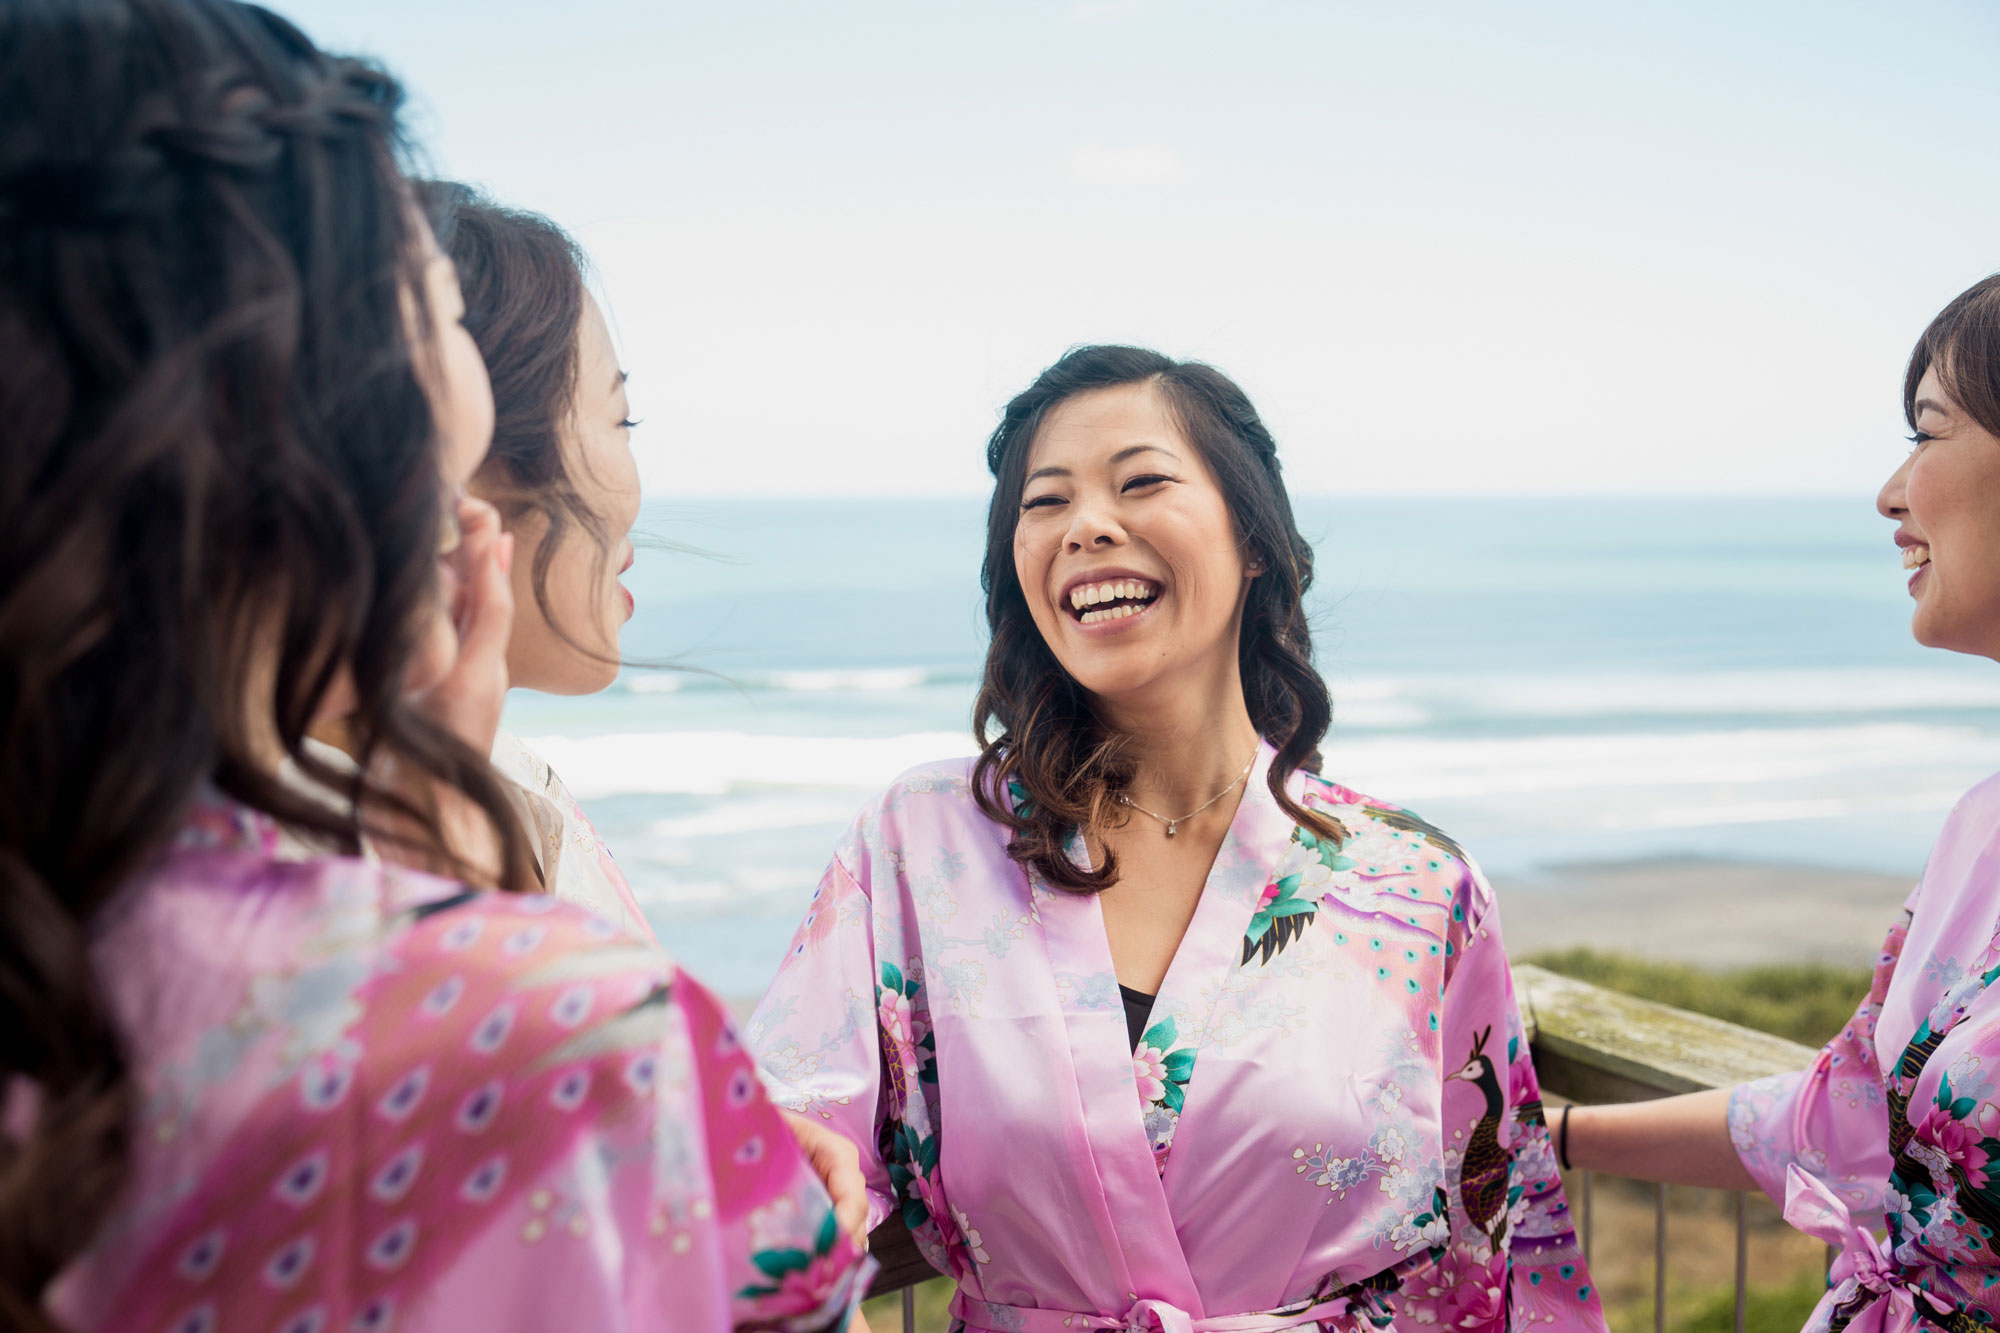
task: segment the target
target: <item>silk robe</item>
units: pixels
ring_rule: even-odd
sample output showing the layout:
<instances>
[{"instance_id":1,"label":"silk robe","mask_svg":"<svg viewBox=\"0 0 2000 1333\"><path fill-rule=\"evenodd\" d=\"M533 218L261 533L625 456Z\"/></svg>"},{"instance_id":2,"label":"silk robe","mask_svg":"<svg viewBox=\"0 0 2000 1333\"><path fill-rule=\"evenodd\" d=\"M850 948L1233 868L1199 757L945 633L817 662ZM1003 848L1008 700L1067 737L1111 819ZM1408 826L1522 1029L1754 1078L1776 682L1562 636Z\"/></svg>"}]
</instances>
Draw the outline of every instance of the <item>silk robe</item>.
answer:
<instances>
[{"instance_id":1,"label":"silk robe","mask_svg":"<svg viewBox=\"0 0 2000 1333\"><path fill-rule=\"evenodd\" d=\"M541 756L509 733L500 732L490 757L496 769L513 783L520 796L521 812L547 891L561 900L575 903L638 939L659 943L628 882L599 834L561 778Z\"/></svg>"},{"instance_id":2,"label":"silk robe","mask_svg":"<svg viewBox=\"0 0 2000 1333\"><path fill-rule=\"evenodd\" d=\"M1603 1328L1602 1315L1575 1243L1514 998L1491 891L1458 846L1415 816L1302 773L1287 790L1340 822L1350 836L1338 847L1294 826L1266 790L1264 747L1136 1049L1130 1041L1098 899L1049 889L1006 856L1007 831L979 813L968 787L970 760L914 769L863 810L839 846L775 981L747 1029L777 1101L824 1119L861 1149L875 1221L899 1211L932 1263L959 1283L953 1312L965 1328L1043 1333L1096 1327L1246 1333L1297 1327Z\"/></svg>"},{"instance_id":3,"label":"silk robe","mask_svg":"<svg viewBox=\"0 0 2000 1333\"><path fill-rule=\"evenodd\" d=\"M1918 885L1879 955L1870 992L1848 1024L1806 1070L1742 1085L1731 1094L1732 1139L1745 1166L1793 1224L1839 1248L1830 1289L1806 1327L1812 1333L1843 1329L1911 1329L1923 1324L1971 1333L2000 1319L2000 1005L2000 776L1972 788L1949 815Z\"/></svg>"},{"instance_id":4,"label":"silk robe","mask_svg":"<svg viewBox=\"0 0 2000 1333\"><path fill-rule=\"evenodd\" d=\"M655 948L552 896L483 893L375 861L315 854L262 815L209 793L172 849L103 912L92 947L133 1058L139 1105L127 1195L87 1251L57 1276L47 1308L70 1329L188 1333L581 1328L719 1332L735 1325L810 1331L844 1321L871 1266L834 1224L830 1202L762 1088L720 1004Z\"/></svg>"}]
</instances>

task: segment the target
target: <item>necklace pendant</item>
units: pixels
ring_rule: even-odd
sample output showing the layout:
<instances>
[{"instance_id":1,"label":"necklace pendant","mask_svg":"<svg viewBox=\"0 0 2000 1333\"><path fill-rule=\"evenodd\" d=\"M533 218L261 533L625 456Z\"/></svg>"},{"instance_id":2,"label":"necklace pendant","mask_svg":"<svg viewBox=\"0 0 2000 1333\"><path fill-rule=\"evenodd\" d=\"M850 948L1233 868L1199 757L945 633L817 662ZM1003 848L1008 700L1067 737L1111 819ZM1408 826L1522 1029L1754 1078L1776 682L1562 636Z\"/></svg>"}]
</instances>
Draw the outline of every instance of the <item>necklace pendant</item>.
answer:
<instances>
[{"instance_id":1,"label":"necklace pendant","mask_svg":"<svg viewBox=\"0 0 2000 1333\"><path fill-rule=\"evenodd\" d=\"M1166 837L1173 837L1176 833L1177 821L1168 821L1166 829Z\"/></svg>"}]
</instances>

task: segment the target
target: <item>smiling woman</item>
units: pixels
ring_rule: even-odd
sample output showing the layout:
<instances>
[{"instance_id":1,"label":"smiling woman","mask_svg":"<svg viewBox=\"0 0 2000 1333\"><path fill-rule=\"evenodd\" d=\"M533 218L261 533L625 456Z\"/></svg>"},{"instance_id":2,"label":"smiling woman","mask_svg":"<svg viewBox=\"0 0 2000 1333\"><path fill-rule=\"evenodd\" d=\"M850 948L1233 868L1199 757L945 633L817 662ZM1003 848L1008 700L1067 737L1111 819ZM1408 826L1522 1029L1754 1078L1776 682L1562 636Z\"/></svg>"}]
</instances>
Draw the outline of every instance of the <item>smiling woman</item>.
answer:
<instances>
[{"instance_id":1,"label":"smiling woman","mask_svg":"<svg viewBox=\"0 0 2000 1333\"><path fill-rule=\"evenodd\" d=\"M1805 1325L1811 1333L1848 1328L1978 1330L1992 1327L2000 1308L2000 1095L1993 1076L2000 1046L2000 776L1978 784L1957 802L1876 962L1873 982L1850 1022L1807 1069L1734 1088L1624 1106L1578 1108L1569 1137L1574 1165L1645 1179L1733 1188L1760 1187L1784 1206L1786 1219L1837 1249L1829 1290ZM1904 400L1914 447L1883 487L1876 502L1911 570L1912 634L1926 645L2000 660L2000 330L2000 275L1976 284L1941 311L1919 340L1905 373Z\"/></svg>"},{"instance_id":2,"label":"smiling woman","mask_svg":"<svg viewBox=\"0 0 2000 1333\"><path fill-rule=\"evenodd\" d=\"M1296 1327L1603 1328L1602 1314L1574 1240L1514 999L1492 893L1459 844L1413 814L1320 777L1317 747L1330 715L1301 603L1312 569L1280 477L1275 444L1243 392L1214 369L1123 346L1073 350L1010 403L988 447L994 477L984 573L992 638L975 720L980 757L912 769L863 811L841 843L750 1032L779 1101L829 1124L861 1151L875 1222L898 1212L932 1263L958 1280L953 1315L976 1330L1152 1329L1268 1333Z\"/></svg>"}]
</instances>

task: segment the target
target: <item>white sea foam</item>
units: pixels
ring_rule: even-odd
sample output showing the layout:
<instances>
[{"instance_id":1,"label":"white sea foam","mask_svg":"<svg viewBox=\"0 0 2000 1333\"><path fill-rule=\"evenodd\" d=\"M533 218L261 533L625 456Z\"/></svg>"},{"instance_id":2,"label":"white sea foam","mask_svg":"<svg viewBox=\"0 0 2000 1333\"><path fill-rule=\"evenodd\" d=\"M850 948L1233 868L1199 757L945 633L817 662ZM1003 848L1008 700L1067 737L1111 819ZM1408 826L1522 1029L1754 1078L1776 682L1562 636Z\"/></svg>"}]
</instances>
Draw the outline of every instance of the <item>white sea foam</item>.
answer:
<instances>
[{"instance_id":1,"label":"white sea foam","mask_svg":"<svg viewBox=\"0 0 2000 1333\"><path fill-rule=\"evenodd\" d=\"M1851 715L1950 709L2000 709L2000 673L1936 669L1828 668L1711 672L1375 677L1333 682L1337 726L1397 728L1421 725L1440 715L1476 718L1516 718L1578 721L1598 717L1647 717Z\"/></svg>"},{"instance_id":2,"label":"white sea foam","mask_svg":"<svg viewBox=\"0 0 2000 1333\"><path fill-rule=\"evenodd\" d=\"M618 795L719 795L741 787L864 789L883 787L903 770L928 761L969 755L975 749L967 732L924 732L884 738L807 737L751 734L738 731L682 731L614 734L589 737L541 736L526 739L561 774L580 801Z\"/></svg>"}]
</instances>

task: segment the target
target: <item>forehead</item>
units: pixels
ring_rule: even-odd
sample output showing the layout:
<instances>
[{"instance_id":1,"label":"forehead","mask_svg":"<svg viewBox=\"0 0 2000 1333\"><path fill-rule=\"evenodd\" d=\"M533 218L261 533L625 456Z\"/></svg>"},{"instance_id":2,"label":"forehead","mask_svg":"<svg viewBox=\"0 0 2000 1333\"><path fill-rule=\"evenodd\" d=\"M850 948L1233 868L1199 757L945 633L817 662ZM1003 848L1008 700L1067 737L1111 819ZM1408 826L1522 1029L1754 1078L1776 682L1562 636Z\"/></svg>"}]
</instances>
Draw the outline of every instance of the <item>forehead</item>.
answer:
<instances>
[{"instance_id":1,"label":"forehead","mask_svg":"<svg viewBox=\"0 0 2000 1333\"><path fill-rule=\"evenodd\" d=\"M1046 414L1031 446L1027 463L1029 473L1044 467L1062 467L1077 470L1104 464L1117 452L1143 444L1165 449L1185 459L1193 453L1163 395L1149 382L1089 390L1062 401Z\"/></svg>"}]
</instances>

